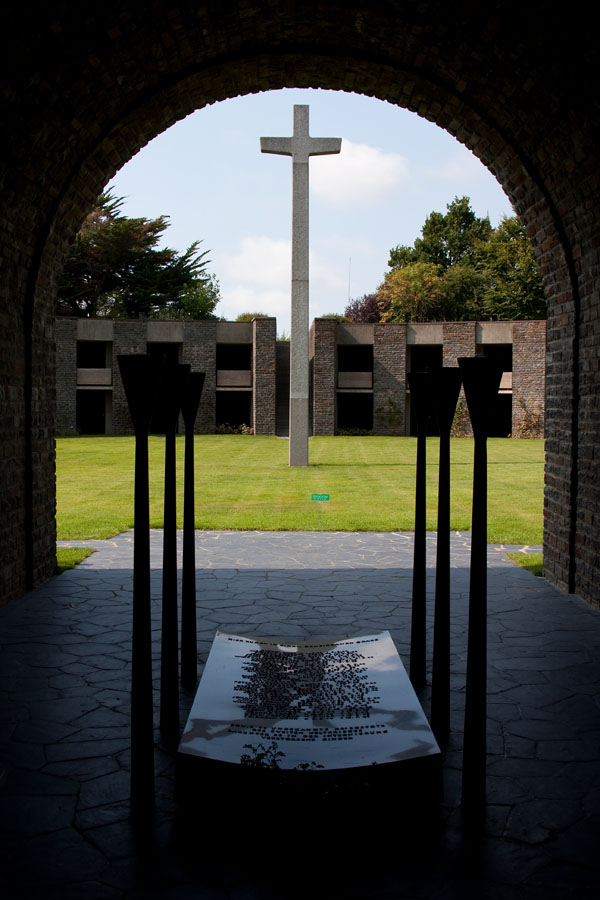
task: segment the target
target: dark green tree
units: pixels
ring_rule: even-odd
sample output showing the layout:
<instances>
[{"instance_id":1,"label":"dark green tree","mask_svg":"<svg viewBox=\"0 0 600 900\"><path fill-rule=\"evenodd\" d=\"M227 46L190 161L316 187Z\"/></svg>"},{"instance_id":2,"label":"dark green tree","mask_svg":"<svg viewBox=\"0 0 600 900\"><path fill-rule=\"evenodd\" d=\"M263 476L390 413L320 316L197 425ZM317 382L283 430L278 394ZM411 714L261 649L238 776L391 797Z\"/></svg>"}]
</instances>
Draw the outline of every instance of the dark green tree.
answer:
<instances>
[{"instance_id":1,"label":"dark green tree","mask_svg":"<svg viewBox=\"0 0 600 900\"><path fill-rule=\"evenodd\" d=\"M207 251L199 252L199 242L195 242L182 255L169 248L159 248L158 244L169 223L166 215L153 219L124 217L121 213L123 198L117 198L109 192L100 195L94 208L86 218L68 255L58 289L57 314L80 316L195 318L212 318L219 299L218 285L214 277L206 273Z\"/></svg>"},{"instance_id":2,"label":"dark green tree","mask_svg":"<svg viewBox=\"0 0 600 900\"><path fill-rule=\"evenodd\" d=\"M387 274L376 295L379 303L392 292L395 298L385 317L388 321L415 321L415 315L423 315L423 320L434 319L456 320L531 319L546 318L546 308L541 275L534 258L532 246L518 218L506 216L494 230L486 218L477 218L471 208L468 197L454 199L447 207L446 215L434 211L428 216L413 247L399 246L391 250L388 264L392 271ZM432 280L432 265L440 282Z\"/></svg>"},{"instance_id":3,"label":"dark green tree","mask_svg":"<svg viewBox=\"0 0 600 900\"><path fill-rule=\"evenodd\" d=\"M428 216L421 230L421 237L416 239L412 248L399 246L391 250L388 265L392 269L416 262L432 263L444 270L463 261L472 259L476 245L481 241L487 240L492 230L488 217L478 218L471 208L469 197L463 196L448 203L446 215L434 211Z\"/></svg>"},{"instance_id":4,"label":"dark green tree","mask_svg":"<svg viewBox=\"0 0 600 900\"><path fill-rule=\"evenodd\" d=\"M504 217L487 241L478 245L473 265L485 276L481 297L482 317L493 319L546 319L547 311L541 275L533 254L533 248L518 217Z\"/></svg>"}]
</instances>

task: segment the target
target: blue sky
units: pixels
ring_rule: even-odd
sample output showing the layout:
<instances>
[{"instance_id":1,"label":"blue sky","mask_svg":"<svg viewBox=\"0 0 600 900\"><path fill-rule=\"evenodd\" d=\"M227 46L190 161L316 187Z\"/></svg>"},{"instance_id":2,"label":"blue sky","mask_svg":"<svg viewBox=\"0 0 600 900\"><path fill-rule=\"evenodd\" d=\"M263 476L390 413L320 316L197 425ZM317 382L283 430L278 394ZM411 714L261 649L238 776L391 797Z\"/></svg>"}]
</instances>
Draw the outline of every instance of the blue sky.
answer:
<instances>
[{"instance_id":1,"label":"blue sky","mask_svg":"<svg viewBox=\"0 0 600 900\"><path fill-rule=\"evenodd\" d=\"M277 316L279 332L289 332L290 308L291 158L260 153L260 136L291 136L293 103L309 104L311 136L343 138L340 156L312 157L310 164L310 318L343 310L349 299L374 291L384 278L390 248L400 244L412 244L431 210L444 211L455 196L468 195L477 216L489 215L493 226L513 210L497 181L469 151L443 130L410 112L381 101L354 94L292 89L240 97L199 110L157 137L120 170L108 186L126 199L123 212L131 217L169 215L170 223L164 242L181 252L198 239L211 258L209 268L220 282L222 298L216 313L229 319L249 310Z\"/></svg>"}]
</instances>

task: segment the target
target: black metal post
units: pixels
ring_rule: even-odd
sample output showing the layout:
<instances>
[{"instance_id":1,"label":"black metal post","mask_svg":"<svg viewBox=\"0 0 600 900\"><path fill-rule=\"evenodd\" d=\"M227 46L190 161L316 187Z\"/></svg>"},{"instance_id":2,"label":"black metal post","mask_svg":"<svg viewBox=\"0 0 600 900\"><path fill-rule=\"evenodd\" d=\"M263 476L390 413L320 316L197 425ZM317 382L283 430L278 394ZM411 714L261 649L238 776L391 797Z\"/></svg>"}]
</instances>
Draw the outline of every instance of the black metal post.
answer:
<instances>
[{"instance_id":1,"label":"black metal post","mask_svg":"<svg viewBox=\"0 0 600 900\"><path fill-rule=\"evenodd\" d=\"M176 447L175 436L185 383L189 375L190 366L181 364L165 364L156 414L157 426L163 427L165 434L164 524L163 529L163 553L161 655L160 730L163 737L168 740L176 740L179 732L179 686L178 641L176 520Z\"/></svg>"},{"instance_id":2,"label":"black metal post","mask_svg":"<svg viewBox=\"0 0 600 900\"><path fill-rule=\"evenodd\" d=\"M486 783L487 629L487 437L502 374L489 359L482 357L458 359L474 435L474 451L471 560L469 595L469 611L462 786L462 802L465 813L472 821L481 817L485 808Z\"/></svg>"},{"instance_id":3,"label":"black metal post","mask_svg":"<svg viewBox=\"0 0 600 900\"><path fill-rule=\"evenodd\" d=\"M415 500L415 522L413 568L411 630L410 679L415 688L426 685L426 441L431 389L431 381L428 373L422 372L407 373L407 380L409 385L411 409L414 413L417 425L416 481Z\"/></svg>"},{"instance_id":4,"label":"black metal post","mask_svg":"<svg viewBox=\"0 0 600 900\"><path fill-rule=\"evenodd\" d=\"M135 433L134 542L131 702L131 771L130 790L131 804L138 812L154 805L154 738L152 672L150 568L148 462L148 432L162 367L162 360L145 355L118 356L118 363Z\"/></svg>"},{"instance_id":5,"label":"black metal post","mask_svg":"<svg viewBox=\"0 0 600 900\"><path fill-rule=\"evenodd\" d=\"M440 434L438 489L438 508L436 554L436 575L432 672L431 725L439 744L446 743L450 729L450 434L461 385L461 376L458 367L444 367L431 373L433 410Z\"/></svg>"},{"instance_id":6,"label":"black metal post","mask_svg":"<svg viewBox=\"0 0 600 900\"><path fill-rule=\"evenodd\" d=\"M197 681L197 638L196 605L195 536L194 461L194 426L201 398L206 373L191 373L187 381L182 402L182 411L185 427L184 505L181 628L181 684L187 688L195 688Z\"/></svg>"}]
</instances>

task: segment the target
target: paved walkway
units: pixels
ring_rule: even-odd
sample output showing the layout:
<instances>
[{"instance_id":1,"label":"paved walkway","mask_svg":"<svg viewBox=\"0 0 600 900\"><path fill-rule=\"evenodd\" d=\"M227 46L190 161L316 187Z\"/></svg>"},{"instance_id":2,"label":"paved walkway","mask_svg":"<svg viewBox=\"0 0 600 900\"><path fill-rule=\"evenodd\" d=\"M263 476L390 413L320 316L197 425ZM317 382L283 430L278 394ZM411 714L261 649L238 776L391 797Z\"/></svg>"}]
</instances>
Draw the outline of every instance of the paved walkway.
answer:
<instances>
[{"instance_id":1,"label":"paved walkway","mask_svg":"<svg viewBox=\"0 0 600 900\"><path fill-rule=\"evenodd\" d=\"M157 812L149 830L151 846L143 846L129 816L129 657L130 653L132 534L90 543L99 548L88 560L0 611L0 872L0 896L33 900L159 900L272 900L290 897L533 900L598 897L600 817L600 615L579 599L567 596L509 562L500 547L489 548L488 808L478 845L465 841L459 803L468 583L468 534L453 535L452 734L445 760L445 792L439 837L432 832L427 853L417 861L402 853L402 846L365 860L350 853L330 859L326 849L292 844L285 859L272 860L270 836L250 869L239 848L252 826L251 810L235 810L224 861L205 854L202 826L211 823L211 809L198 810L198 836L191 835L194 854L180 852L186 842L177 830L173 755L156 740ZM199 650L204 661L216 629L302 638L347 636L389 630L408 669L412 548L410 534L197 532ZM161 532L152 532L153 595L160 595ZM385 797L390 835L403 818L402 797ZM433 593L435 537L429 537L430 597ZM284 798L273 829L279 833L288 814ZM193 697L182 695L182 722ZM329 879L314 867L317 856L329 871ZM154 633L158 642L160 624L155 600ZM362 821L357 826L367 835L373 823ZM420 698L428 713L428 690Z\"/></svg>"}]
</instances>

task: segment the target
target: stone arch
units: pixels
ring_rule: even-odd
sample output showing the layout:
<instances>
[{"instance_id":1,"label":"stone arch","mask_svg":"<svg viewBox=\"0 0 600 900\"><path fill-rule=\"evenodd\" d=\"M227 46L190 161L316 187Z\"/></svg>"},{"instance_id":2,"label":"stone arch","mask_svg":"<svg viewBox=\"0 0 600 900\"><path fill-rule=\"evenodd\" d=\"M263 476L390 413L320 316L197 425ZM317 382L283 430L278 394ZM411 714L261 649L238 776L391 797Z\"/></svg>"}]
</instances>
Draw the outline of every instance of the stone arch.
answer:
<instances>
[{"instance_id":1,"label":"stone arch","mask_svg":"<svg viewBox=\"0 0 600 900\"><path fill-rule=\"evenodd\" d=\"M467 2L440 9L437 3L375 3L364 9L360 3L242 4L141 3L131 0L86 16L80 13L68 19L52 9L36 24L13 22L22 41L33 37L40 59L14 60L15 74L5 93L5 109L16 117L24 85L33 86L32 97L12 135L13 143L3 170L4 233L16 235L2 281L11 321L20 338L12 349L15 398L24 420L14 467L19 477L10 484L11 560L21 544L26 548L23 572L13 563L6 593L13 593L49 574L52 540L52 400L47 376L51 372L52 300L61 260L93 200L115 171L151 138L197 108L228 97L287 86L354 90L413 110L454 134L497 176L531 235L543 270L550 307L548 393L548 474L546 500L546 569L556 582L593 598L595 569L586 522L591 526L595 501L592 472L582 481L580 434L582 388L579 323L596 308L588 258L598 188L590 117L581 119L571 103L565 116L562 104L578 79L561 62L549 61L560 36L563 56L581 59L586 36L553 31L554 21L527 20L519 42L502 17L503 2L475 13ZM24 360L24 375L18 380L19 356ZM34 147L37 165L28 158Z\"/></svg>"}]
</instances>

